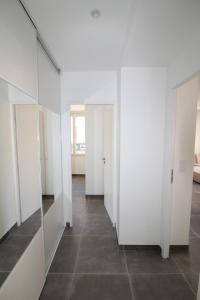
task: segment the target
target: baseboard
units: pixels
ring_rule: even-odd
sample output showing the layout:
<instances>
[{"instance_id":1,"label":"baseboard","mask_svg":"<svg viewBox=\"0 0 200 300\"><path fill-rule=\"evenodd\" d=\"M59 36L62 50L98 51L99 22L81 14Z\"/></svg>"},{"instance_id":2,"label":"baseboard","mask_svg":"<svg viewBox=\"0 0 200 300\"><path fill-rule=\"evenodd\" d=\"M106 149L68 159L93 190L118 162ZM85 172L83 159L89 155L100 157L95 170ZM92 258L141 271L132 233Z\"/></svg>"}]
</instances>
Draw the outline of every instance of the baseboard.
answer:
<instances>
[{"instance_id":1,"label":"baseboard","mask_svg":"<svg viewBox=\"0 0 200 300\"><path fill-rule=\"evenodd\" d=\"M141 250L142 252L142 250L153 251L151 250L161 252L161 247L158 245L120 245L120 248L126 250L139 250L137 251Z\"/></svg>"},{"instance_id":2,"label":"baseboard","mask_svg":"<svg viewBox=\"0 0 200 300\"><path fill-rule=\"evenodd\" d=\"M91 194L87 194L85 195L86 199L95 198L95 200L98 199L103 200L104 199L104 195L95 195Z\"/></svg>"},{"instance_id":3,"label":"baseboard","mask_svg":"<svg viewBox=\"0 0 200 300\"><path fill-rule=\"evenodd\" d=\"M42 194L42 198L45 200L46 199L50 199L48 198L53 199L54 199L54 195L50 194L51 195L45 195L47 194L43 195Z\"/></svg>"},{"instance_id":4,"label":"baseboard","mask_svg":"<svg viewBox=\"0 0 200 300\"><path fill-rule=\"evenodd\" d=\"M175 251L188 250L189 249L189 245L170 245L170 251Z\"/></svg>"},{"instance_id":5,"label":"baseboard","mask_svg":"<svg viewBox=\"0 0 200 300\"><path fill-rule=\"evenodd\" d=\"M78 177L83 176L85 177L85 174L72 174L72 177L80 176Z\"/></svg>"}]
</instances>

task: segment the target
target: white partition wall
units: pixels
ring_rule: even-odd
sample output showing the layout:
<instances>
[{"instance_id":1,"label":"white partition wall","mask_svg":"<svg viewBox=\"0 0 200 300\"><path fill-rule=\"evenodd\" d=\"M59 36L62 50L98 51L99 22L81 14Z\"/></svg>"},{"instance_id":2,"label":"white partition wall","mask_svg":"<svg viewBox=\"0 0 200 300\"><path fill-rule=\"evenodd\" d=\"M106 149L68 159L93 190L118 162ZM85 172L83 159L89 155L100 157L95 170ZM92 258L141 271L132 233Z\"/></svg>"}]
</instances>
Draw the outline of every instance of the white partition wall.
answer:
<instances>
[{"instance_id":1,"label":"white partition wall","mask_svg":"<svg viewBox=\"0 0 200 300\"><path fill-rule=\"evenodd\" d=\"M19 1L15 0L0 0L0 34L1 38L0 63L0 77L23 91L33 98L37 99L38 84L37 77L37 43L36 30L23 9Z\"/></svg>"},{"instance_id":2,"label":"white partition wall","mask_svg":"<svg viewBox=\"0 0 200 300\"><path fill-rule=\"evenodd\" d=\"M21 218L23 222L28 218L36 211L41 207L41 176L40 172L39 135L39 111L37 105L16 105L16 126L17 148L18 157L19 179L20 200L21 206Z\"/></svg>"},{"instance_id":3,"label":"white partition wall","mask_svg":"<svg viewBox=\"0 0 200 300\"><path fill-rule=\"evenodd\" d=\"M163 157L164 147L165 111L166 81L166 72L164 68L123 68L121 76L121 100L120 133L120 192L119 215L119 244L160 245L161 221L162 193Z\"/></svg>"}]
</instances>

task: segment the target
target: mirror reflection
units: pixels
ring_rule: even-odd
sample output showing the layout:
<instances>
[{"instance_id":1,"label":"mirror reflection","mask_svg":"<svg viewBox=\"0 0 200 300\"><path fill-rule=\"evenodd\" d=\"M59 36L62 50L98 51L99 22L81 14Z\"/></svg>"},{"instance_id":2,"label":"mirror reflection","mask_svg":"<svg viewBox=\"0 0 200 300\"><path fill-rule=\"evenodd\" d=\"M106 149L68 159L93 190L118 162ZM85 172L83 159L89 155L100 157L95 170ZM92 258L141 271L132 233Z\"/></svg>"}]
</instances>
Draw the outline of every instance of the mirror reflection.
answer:
<instances>
[{"instance_id":1,"label":"mirror reflection","mask_svg":"<svg viewBox=\"0 0 200 300\"><path fill-rule=\"evenodd\" d=\"M35 235L41 227L41 194L40 157L39 123L39 115L40 111L38 105L16 105L10 104L7 100L8 97L7 86L1 82L0 91L0 164L1 171L0 178L0 287L4 282L9 274L14 268L20 258L23 254Z\"/></svg>"},{"instance_id":2,"label":"mirror reflection","mask_svg":"<svg viewBox=\"0 0 200 300\"><path fill-rule=\"evenodd\" d=\"M54 157L53 148L53 120L51 111L48 110L41 106L39 108L39 124L40 146L40 158L41 176L42 198L43 214L46 214L49 209L52 205L54 201L54 171L53 173L54 166L54 162L53 155Z\"/></svg>"}]
</instances>

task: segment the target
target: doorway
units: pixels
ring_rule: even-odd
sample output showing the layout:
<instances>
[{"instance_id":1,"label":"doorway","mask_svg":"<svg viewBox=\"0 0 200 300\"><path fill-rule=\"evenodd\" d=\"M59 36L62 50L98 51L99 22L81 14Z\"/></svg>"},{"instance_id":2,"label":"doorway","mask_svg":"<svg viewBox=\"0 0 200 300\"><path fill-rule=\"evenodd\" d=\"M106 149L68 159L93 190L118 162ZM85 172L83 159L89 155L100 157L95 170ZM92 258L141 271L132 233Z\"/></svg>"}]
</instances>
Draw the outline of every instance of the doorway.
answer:
<instances>
[{"instance_id":1,"label":"doorway","mask_svg":"<svg viewBox=\"0 0 200 300\"><path fill-rule=\"evenodd\" d=\"M71 159L72 181L72 207L73 223L75 227L77 222L79 222L77 212L78 211L85 214L88 209L97 214L105 209L107 215L112 225L113 221L113 158L114 154L113 119L113 105L71 105L70 111L71 125ZM90 207L88 207L88 203L90 203ZM96 206L96 213L95 210L95 204Z\"/></svg>"}]
</instances>

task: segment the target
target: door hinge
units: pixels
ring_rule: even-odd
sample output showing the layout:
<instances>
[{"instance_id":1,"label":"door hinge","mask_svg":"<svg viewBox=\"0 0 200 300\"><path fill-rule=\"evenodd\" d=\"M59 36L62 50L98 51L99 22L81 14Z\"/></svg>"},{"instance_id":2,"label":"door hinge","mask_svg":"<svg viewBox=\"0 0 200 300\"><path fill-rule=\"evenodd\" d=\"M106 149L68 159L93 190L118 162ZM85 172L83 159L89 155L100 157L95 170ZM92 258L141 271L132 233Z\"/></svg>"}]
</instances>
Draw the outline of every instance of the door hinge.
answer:
<instances>
[{"instance_id":1,"label":"door hinge","mask_svg":"<svg viewBox=\"0 0 200 300\"><path fill-rule=\"evenodd\" d=\"M174 171L175 170L171 169L171 184L173 184L174 176Z\"/></svg>"}]
</instances>

